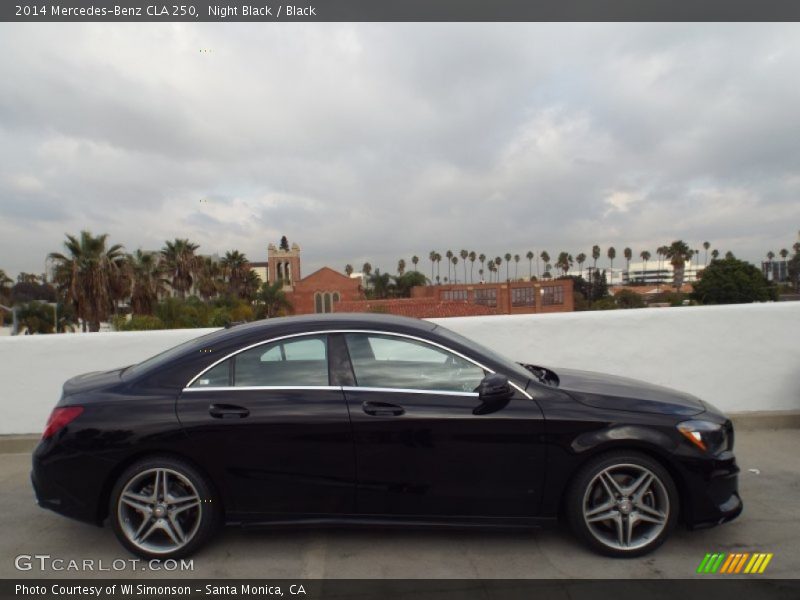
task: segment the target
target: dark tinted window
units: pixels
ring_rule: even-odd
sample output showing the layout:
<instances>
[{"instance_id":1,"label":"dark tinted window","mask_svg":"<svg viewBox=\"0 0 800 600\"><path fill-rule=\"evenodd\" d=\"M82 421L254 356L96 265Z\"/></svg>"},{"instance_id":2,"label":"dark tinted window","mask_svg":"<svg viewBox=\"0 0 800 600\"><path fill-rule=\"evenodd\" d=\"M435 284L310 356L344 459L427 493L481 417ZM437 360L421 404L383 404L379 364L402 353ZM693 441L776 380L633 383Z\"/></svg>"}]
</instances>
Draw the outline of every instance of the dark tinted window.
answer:
<instances>
[{"instance_id":1,"label":"dark tinted window","mask_svg":"<svg viewBox=\"0 0 800 600\"><path fill-rule=\"evenodd\" d=\"M411 339L386 335L366 334L346 334L346 339L358 386L400 389L437 390L446 391L473 392L485 374L481 368L455 354L431 345Z\"/></svg>"},{"instance_id":2,"label":"dark tinted window","mask_svg":"<svg viewBox=\"0 0 800 600\"><path fill-rule=\"evenodd\" d=\"M230 386L230 366L232 359L229 359L219 364L207 371L200 377L195 380L190 387L194 388L213 387L226 387Z\"/></svg>"},{"instance_id":3,"label":"dark tinted window","mask_svg":"<svg viewBox=\"0 0 800 600\"><path fill-rule=\"evenodd\" d=\"M325 335L292 338L258 346L235 355L234 376L234 386L328 386L327 339Z\"/></svg>"}]
</instances>

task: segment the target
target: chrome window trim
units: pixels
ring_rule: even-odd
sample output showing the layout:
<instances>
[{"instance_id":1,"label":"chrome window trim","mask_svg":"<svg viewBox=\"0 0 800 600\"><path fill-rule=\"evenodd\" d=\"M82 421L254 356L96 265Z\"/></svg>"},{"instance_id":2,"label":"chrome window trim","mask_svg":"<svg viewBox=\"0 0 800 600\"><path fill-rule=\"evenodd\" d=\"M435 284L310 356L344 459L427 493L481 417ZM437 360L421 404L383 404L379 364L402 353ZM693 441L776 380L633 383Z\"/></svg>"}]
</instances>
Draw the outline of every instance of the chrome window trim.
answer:
<instances>
[{"instance_id":1,"label":"chrome window trim","mask_svg":"<svg viewBox=\"0 0 800 600\"><path fill-rule=\"evenodd\" d=\"M424 394L430 394L452 396L459 396L478 397L478 393L474 392L443 390L416 389L404 388L395 388L348 386L343 386L342 391L362 392L401 393Z\"/></svg>"},{"instance_id":2,"label":"chrome window trim","mask_svg":"<svg viewBox=\"0 0 800 600\"><path fill-rule=\"evenodd\" d=\"M319 390L328 391L341 390L341 386L210 386L206 387L184 388L183 392L214 391L224 391L241 390L245 391L270 390L276 391L281 390L291 391L298 390Z\"/></svg>"},{"instance_id":3,"label":"chrome window trim","mask_svg":"<svg viewBox=\"0 0 800 600\"><path fill-rule=\"evenodd\" d=\"M183 391L204 390L228 390L247 389L246 386L213 387L201 388L191 388L192 384L204 374L219 364L241 353L256 347L292 338L347 333L358 333L382 335L410 339L439 348L462 358L489 373L494 374L494 370L471 358L455 350L437 342L409 334L389 331L366 329L331 329L289 334L254 343L230 353L207 367L195 376L184 386ZM249 389L339 389L339 386L249 386ZM513 381L509 380L509 384L529 399L533 399L531 395ZM409 391L398 388L373 388L375 391L379 389ZM355 386L355 389L364 390L368 389ZM432 393L435 391L425 392Z\"/></svg>"}]
</instances>

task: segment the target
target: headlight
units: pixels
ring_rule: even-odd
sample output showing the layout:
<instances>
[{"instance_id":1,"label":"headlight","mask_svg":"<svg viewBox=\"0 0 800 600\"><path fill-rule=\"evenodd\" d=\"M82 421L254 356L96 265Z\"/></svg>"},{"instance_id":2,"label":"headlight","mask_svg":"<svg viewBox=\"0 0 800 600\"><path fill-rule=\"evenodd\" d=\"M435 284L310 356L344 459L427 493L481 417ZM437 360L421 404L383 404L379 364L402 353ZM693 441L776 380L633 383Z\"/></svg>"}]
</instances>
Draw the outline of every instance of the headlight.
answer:
<instances>
[{"instance_id":1,"label":"headlight","mask_svg":"<svg viewBox=\"0 0 800 600\"><path fill-rule=\"evenodd\" d=\"M722 451L729 449L729 442L728 429L725 425L708 421L698 420L691 420L677 424L677 430L694 445L705 452L712 454L716 454Z\"/></svg>"}]
</instances>

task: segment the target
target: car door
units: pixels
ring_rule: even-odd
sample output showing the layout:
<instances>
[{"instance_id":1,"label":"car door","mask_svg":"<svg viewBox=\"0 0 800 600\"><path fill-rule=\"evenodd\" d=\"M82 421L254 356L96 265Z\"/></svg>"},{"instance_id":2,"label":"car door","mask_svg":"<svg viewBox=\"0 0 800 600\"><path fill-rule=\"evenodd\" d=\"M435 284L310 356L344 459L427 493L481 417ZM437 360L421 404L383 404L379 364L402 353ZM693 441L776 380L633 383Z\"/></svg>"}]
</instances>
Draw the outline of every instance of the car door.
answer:
<instances>
[{"instance_id":1,"label":"car door","mask_svg":"<svg viewBox=\"0 0 800 600\"><path fill-rule=\"evenodd\" d=\"M481 404L474 390L488 371L472 360L441 345L417 338L391 333L356 332L343 334L355 384L344 387L355 435L357 474L357 508L360 514L425 517L532 517L538 514L544 477L543 421L541 411L534 401L518 390L506 404L491 411L474 410Z\"/></svg>"},{"instance_id":2,"label":"car door","mask_svg":"<svg viewBox=\"0 0 800 600\"><path fill-rule=\"evenodd\" d=\"M213 480L223 489L229 513L245 519L259 515L331 515L352 513L354 509L354 486L353 441L346 403L340 387L330 385L328 362L328 335L303 335L274 340L241 351L197 376L183 392L178 402L178 417L189 438L193 454L201 465L207 465Z\"/></svg>"}]
</instances>

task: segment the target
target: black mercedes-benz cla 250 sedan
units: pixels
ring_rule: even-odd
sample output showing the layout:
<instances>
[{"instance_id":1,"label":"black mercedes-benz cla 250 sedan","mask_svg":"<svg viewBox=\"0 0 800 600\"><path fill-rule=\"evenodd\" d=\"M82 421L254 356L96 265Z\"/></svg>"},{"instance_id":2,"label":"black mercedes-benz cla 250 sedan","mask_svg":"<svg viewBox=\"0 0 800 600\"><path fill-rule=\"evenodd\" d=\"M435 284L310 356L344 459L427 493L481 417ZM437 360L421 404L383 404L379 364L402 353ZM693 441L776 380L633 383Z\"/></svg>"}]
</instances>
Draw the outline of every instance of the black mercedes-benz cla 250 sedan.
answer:
<instances>
[{"instance_id":1,"label":"black mercedes-benz cla 250 sedan","mask_svg":"<svg viewBox=\"0 0 800 600\"><path fill-rule=\"evenodd\" d=\"M564 518L579 538L603 554L622 557L642 555L661 545L679 521L692 528L719 524L741 513L731 422L711 406L690 395L620 377L515 363L432 322L358 313L275 319L231 327L193 340L128 368L79 376L67 381L33 457L32 479L39 505L97 525L108 520L124 547L143 557L172 558L188 555L208 540L219 523L242 525L313 524L390 524L531 527Z\"/></svg>"}]
</instances>

